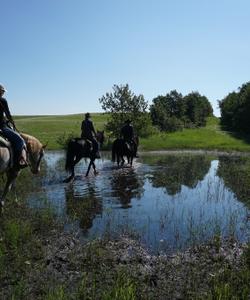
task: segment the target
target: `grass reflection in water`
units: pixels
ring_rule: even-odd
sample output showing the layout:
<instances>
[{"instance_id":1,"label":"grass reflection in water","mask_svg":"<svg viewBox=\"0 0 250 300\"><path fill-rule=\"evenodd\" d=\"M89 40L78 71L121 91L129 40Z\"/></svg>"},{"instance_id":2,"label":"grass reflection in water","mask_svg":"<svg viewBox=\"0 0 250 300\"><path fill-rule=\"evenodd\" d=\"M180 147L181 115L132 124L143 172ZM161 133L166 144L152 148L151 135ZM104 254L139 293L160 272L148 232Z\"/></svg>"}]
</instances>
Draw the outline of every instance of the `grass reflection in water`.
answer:
<instances>
[{"instance_id":1,"label":"grass reflection in water","mask_svg":"<svg viewBox=\"0 0 250 300\"><path fill-rule=\"evenodd\" d=\"M96 177L92 175L88 179L83 176L87 164L83 160L76 169L77 178L71 185L63 184L61 180L65 174L63 168L63 154L57 154L59 159L55 159L54 153L48 153L47 158L46 170L42 177L43 187L37 192L28 196L33 204L39 194L46 196L49 203L67 222L67 228L79 231L83 238L90 238L107 235L115 236L125 232L135 235L154 251L172 251L200 243L216 235L227 236L233 235L241 240L249 239L249 208L246 200L249 190L249 160L245 157L214 156L202 154L187 154L143 155L136 162L133 168L117 169L112 163L109 156L105 156L97 164L100 174Z\"/></svg>"}]
</instances>

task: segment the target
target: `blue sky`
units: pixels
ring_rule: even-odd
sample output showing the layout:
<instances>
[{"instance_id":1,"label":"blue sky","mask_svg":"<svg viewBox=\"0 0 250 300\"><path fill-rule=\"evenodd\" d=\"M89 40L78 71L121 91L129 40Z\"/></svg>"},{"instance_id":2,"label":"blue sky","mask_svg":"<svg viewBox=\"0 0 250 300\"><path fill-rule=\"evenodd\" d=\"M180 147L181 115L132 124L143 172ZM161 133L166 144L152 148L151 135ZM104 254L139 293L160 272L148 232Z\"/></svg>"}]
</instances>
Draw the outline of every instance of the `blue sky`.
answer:
<instances>
[{"instance_id":1,"label":"blue sky","mask_svg":"<svg viewBox=\"0 0 250 300\"><path fill-rule=\"evenodd\" d=\"M192 91L198 91L209 99L213 106L215 114L219 116L218 101L250 79L250 0L244 0L151 0L8 0L0 0L1 14L0 23L1 39L0 82L5 85L8 91L6 95L12 113L21 115L40 114L65 114L102 111L98 98L111 91L114 84L128 84L135 94L143 94L149 105L154 97L165 94L175 89L185 95Z\"/></svg>"}]
</instances>

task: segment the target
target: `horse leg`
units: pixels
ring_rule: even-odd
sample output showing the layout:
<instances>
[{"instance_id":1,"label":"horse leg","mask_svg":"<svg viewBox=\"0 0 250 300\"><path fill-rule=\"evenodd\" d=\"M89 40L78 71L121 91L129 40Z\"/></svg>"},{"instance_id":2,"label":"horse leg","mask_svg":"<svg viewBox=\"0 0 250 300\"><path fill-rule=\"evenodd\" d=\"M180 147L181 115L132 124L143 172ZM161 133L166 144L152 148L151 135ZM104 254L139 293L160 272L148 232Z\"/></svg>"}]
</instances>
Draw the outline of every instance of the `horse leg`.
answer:
<instances>
[{"instance_id":1,"label":"horse leg","mask_svg":"<svg viewBox=\"0 0 250 300\"><path fill-rule=\"evenodd\" d=\"M89 163L87 171L85 177L87 177L89 173L91 166L93 162L92 158Z\"/></svg>"},{"instance_id":2,"label":"horse leg","mask_svg":"<svg viewBox=\"0 0 250 300\"><path fill-rule=\"evenodd\" d=\"M68 183L74 179L75 175L74 166L76 165L74 164L71 169L71 172L70 176L63 180L64 183Z\"/></svg>"},{"instance_id":3,"label":"horse leg","mask_svg":"<svg viewBox=\"0 0 250 300\"><path fill-rule=\"evenodd\" d=\"M98 170L97 172L96 167L94 162L93 160L92 164L94 171L94 175L97 175L98 174Z\"/></svg>"},{"instance_id":4,"label":"horse leg","mask_svg":"<svg viewBox=\"0 0 250 300\"><path fill-rule=\"evenodd\" d=\"M86 173L85 177L87 177L89 173L91 166L92 166L94 171L94 175L97 175L98 173L96 169L96 167L94 161L96 159L91 159Z\"/></svg>"},{"instance_id":5,"label":"horse leg","mask_svg":"<svg viewBox=\"0 0 250 300\"><path fill-rule=\"evenodd\" d=\"M11 173L11 171L8 172L7 177L7 181L5 185L5 187L3 193L1 197L0 203L0 207L1 209L4 205L4 202L7 194L10 190L14 181L18 175L19 171L13 171L13 169Z\"/></svg>"}]
</instances>

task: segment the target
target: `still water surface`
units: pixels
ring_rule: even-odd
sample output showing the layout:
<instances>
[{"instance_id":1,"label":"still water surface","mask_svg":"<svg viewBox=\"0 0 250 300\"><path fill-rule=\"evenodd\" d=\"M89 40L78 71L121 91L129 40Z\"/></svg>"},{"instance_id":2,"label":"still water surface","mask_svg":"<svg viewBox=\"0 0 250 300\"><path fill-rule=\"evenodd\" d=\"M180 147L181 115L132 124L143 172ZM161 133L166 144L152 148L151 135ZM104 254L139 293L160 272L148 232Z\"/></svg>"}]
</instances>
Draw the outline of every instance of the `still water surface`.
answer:
<instances>
[{"instance_id":1,"label":"still water surface","mask_svg":"<svg viewBox=\"0 0 250 300\"><path fill-rule=\"evenodd\" d=\"M245 158L220 156L211 156L203 154L141 154L140 158L136 160L133 167L118 168L111 162L109 154L103 154L101 159L95 162L99 173L97 177L92 174L86 179L84 176L89 162L82 160L76 167L76 180L71 184L61 183L66 176L64 169L64 152L48 152L45 158L44 171L40 179L42 184L28 196L31 206L40 207L49 204L58 216L62 217L65 222L65 230L76 230L82 239L86 240L105 235L115 236L127 232L134 235L153 251L166 251L170 252L188 247L206 240L217 234L225 236L233 235L241 240L249 240L250 226L249 218L250 212L248 204L250 193L249 186L244 184L243 175L238 174L242 163L243 168L246 164Z\"/></svg>"}]
</instances>

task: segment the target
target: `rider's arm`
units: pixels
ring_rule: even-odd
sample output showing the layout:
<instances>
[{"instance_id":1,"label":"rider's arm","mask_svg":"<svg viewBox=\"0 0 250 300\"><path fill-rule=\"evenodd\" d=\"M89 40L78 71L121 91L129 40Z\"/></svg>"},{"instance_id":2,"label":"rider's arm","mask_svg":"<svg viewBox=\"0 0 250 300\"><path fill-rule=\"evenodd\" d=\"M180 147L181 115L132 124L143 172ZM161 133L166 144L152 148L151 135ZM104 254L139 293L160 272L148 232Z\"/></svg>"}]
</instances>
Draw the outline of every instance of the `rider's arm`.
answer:
<instances>
[{"instance_id":1,"label":"rider's arm","mask_svg":"<svg viewBox=\"0 0 250 300\"><path fill-rule=\"evenodd\" d=\"M81 126L81 131L85 130L84 129L84 121L82 121Z\"/></svg>"},{"instance_id":2,"label":"rider's arm","mask_svg":"<svg viewBox=\"0 0 250 300\"><path fill-rule=\"evenodd\" d=\"M15 129L15 124L9 109L7 101L4 99L2 99L2 103L4 110L4 112L8 121L12 123Z\"/></svg>"},{"instance_id":3,"label":"rider's arm","mask_svg":"<svg viewBox=\"0 0 250 300\"><path fill-rule=\"evenodd\" d=\"M94 134L96 137L96 132L92 121L90 124L91 130Z\"/></svg>"}]
</instances>

